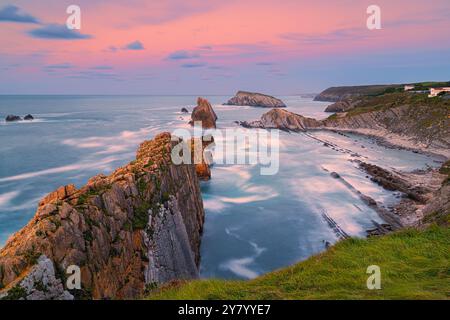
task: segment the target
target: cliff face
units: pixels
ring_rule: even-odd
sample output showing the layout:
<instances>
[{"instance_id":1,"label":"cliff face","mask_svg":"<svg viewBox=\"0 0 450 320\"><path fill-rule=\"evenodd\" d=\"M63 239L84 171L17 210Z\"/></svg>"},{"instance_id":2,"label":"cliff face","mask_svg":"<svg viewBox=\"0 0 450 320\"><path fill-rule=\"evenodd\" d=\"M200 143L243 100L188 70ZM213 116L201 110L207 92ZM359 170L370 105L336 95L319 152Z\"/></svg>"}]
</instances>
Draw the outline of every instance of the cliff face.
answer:
<instances>
[{"instance_id":1,"label":"cliff face","mask_svg":"<svg viewBox=\"0 0 450 320\"><path fill-rule=\"evenodd\" d=\"M212 128L216 128L216 122L218 118L209 101L203 98L199 97L197 103L197 107L194 108L191 115L191 119L190 124L193 125L197 122L201 122L203 128L208 129Z\"/></svg>"},{"instance_id":2,"label":"cliff face","mask_svg":"<svg viewBox=\"0 0 450 320\"><path fill-rule=\"evenodd\" d=\"M269 128L294 131L304 131L310 129L320 129L350 131L379 137L394 145L414 149L420 149L442 155L450 158L450 120L447 116L448 108L444 107L431 110L429 106L415 106L404 105L396 107L376 109L364 112L356 108L354 113L343 113L320 121L302 116L285 110L274 109L262 115L261 120L240 123L246 127Z\"/></svg>"},{"instance_id":3,"label":"cliff face","mask_svg":"<svg viewBox=\"0 0 450 320\"><path fill-rule=\"evenodd\" d=\"M99 175L94 177L80 190L71 185L62 187L45 197L40 203L34 218L21 230L11 237L0 252L0 285L3 289L0 296L20 298L68 299L79 296L90 298L133 298L143 293L146 287L174 279L198 277L199 249L204 218L203 204L194 165L175 165L171 163L170 155L173 144L170 134L165 133L141 144L135 161L115 171L109 176ZM64 289L67 268L72 265L80 266L82 290L68 291Z\"/></svg>"},{"instance_id":4,"label":"cliff face","mask_svg":"<svg viewBox=\"0 0 450 320\"><path fill-rule=\"evenodd\" d=\"M323 121L323 126L327 128L332 128L357 131L362 130L375 135L381 135L393 134L411 141L411 143L420 143L424 148L435 149L442 149L444 155L447 154L444 149L450 150L450 119L448 118L444 108L432 110L427 106L412 106L404 105L398 107L353 114L334 118L330 118Z\"/></svg>"},{"instance_id":5,"label":"cliff face","mask_svg":"<svg viewBox=\"0 0 450 320\"><path fill-rule=\"evenodd\" d=\"M243 91L239 91L235 96L228 101L225 105L229 105L252 106L256 107L275 108L282 108L287 107L281 100L271 96L258 93L247 92Z\"/></svg>"}]
</instances>

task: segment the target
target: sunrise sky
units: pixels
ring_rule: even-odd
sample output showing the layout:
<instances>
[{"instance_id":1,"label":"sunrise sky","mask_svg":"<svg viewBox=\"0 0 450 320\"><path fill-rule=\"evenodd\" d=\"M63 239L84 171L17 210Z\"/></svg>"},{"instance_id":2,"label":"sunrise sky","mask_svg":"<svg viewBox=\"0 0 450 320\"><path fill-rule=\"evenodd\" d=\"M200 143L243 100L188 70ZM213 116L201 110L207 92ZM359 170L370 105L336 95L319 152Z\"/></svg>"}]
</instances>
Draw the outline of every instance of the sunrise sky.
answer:
<instances>
[{"instance_id":1,"label":"sunrise sky","mask_svg":"<svg viewBox=\"0 0 450 320\"><path fill-rule=\"evenodd\" d=\"M8 1L0 0L0 94L230 94L239 89L260 91L277 95L316 92L333 85L388 83L400 83L430 80L450 80L450 0L444 0L342 0L336 1L268 0L70 0ZM66 8L71 4L80 5L82 12L82 28L78 33L65 28ZM367 7L374 3L381 7L382 29L370 31L366 28Z\"/></svg>"}]
</instances>

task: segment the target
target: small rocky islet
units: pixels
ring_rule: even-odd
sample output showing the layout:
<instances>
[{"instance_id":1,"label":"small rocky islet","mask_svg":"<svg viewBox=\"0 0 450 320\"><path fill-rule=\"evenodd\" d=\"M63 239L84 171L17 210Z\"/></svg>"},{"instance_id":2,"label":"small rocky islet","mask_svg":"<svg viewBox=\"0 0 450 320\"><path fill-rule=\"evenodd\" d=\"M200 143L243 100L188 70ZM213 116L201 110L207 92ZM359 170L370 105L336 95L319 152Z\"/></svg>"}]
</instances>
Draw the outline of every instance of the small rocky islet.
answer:
<instances>
[{"instance_id":1,"label":"small rocky islet","mask_svg":"<svg viewBox=\"0 0 450 320\"><path fill-rule=\"evenodd\" d=\"M267 108L285 108L286 106L284 102L279 99L269 95L259 93L244 91L238 91L235 96L228 100L224 105L248 106Z\"/></svg>"},{"instance_id":2,"label":"small rocky islet","mask_svg":"<svg viewBox=\"0 0 450 320\"><path fill-rule=\"evenodd\" d=\"M11 114L12 115L7 115L5 119L6 122L15 122L24 120L29 121L34 120L34 117L30 114L25 115L23 118L19 116Z\"/></svg>"}]
</instances>

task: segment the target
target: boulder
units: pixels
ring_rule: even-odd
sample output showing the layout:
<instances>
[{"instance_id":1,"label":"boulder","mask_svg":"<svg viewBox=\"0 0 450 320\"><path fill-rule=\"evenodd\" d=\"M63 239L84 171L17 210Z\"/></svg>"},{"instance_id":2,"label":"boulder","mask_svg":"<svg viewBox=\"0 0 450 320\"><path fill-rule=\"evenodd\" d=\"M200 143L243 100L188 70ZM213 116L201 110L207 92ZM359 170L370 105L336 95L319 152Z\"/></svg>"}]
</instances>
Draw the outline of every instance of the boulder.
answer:
<instances>
[{"instance_id":1,"label":"boulder","mask_svg":"<svg viewBox=\"0 0 450 320\"><path fill-rule=\"evenodd\" d=\"M23 119L19 116L13 115L8 115L5 119L6 122L10 122L19 121Z\"/></svg>"},{"instance_id":2,"label":"boulder","mask_svg":"<svg viewBox=\"0 0 450 320\"><path fill-rule=\"evenodd\" d=\"M29 114L25 116L24 119L25 120L34 120L34 117L30 114Z\"/></svg>"},{"instance_id":3,"label":"boulder","mask_svg":"<svg viewBox=\"0 0 450 320\"><path fill-rule=\"evenodd\" d=\"M281 100L271 96L259 93L248 92L244 91L238 91L236 95L228 101L225 105L230 105L249 106L269 108L283 108L287 106Z\"/></svg>"},{"instance_id":4,"label":"boulder","mask_svg":"<svg viewBox=\"0 0 450 320\"><path fill-rule=\"evenodd\" d=\"M216 128L216 121L218 118L210 103L206 99L199 97L197 103L197 107L194 108L191 115L191 121L189 122L192 126L197 122L201 122L202 127L206 129Z\"/></svg>"},{"instance_id":5,"label":"boulder","mask_svg":"<svg viewBox=\"0 0 450 320\"><path fill-rule=\"evenodd\" d=\"M188 109L183 107L181 110L182 113L189 113Z\"/></svg>"}]
</instances>

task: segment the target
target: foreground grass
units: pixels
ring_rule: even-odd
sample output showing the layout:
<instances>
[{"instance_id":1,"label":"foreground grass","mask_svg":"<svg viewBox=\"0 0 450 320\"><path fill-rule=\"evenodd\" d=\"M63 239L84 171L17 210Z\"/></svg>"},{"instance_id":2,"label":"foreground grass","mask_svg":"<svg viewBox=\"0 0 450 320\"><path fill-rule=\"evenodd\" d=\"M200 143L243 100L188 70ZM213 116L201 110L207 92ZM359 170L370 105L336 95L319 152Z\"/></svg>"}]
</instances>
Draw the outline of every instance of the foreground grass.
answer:
<instances>
[{"instance_id":1,"label":"foreground grass","mask_svg":"<svg viewBox=\"0 0 450 320\"><path fill-rule=\"evenodd\" d=\"M340 242L325 252L293 266L262 276L250 281L201 280L175 283L159 289L149 294L146 299L450 299L450 228L434 226L424 231L408 230L386 236L367 239L350 239ZM368 276L366 272L368 265L378 265L381 269L381 290L368 290L366 286Z\"/></svg>"}]
</instances>

